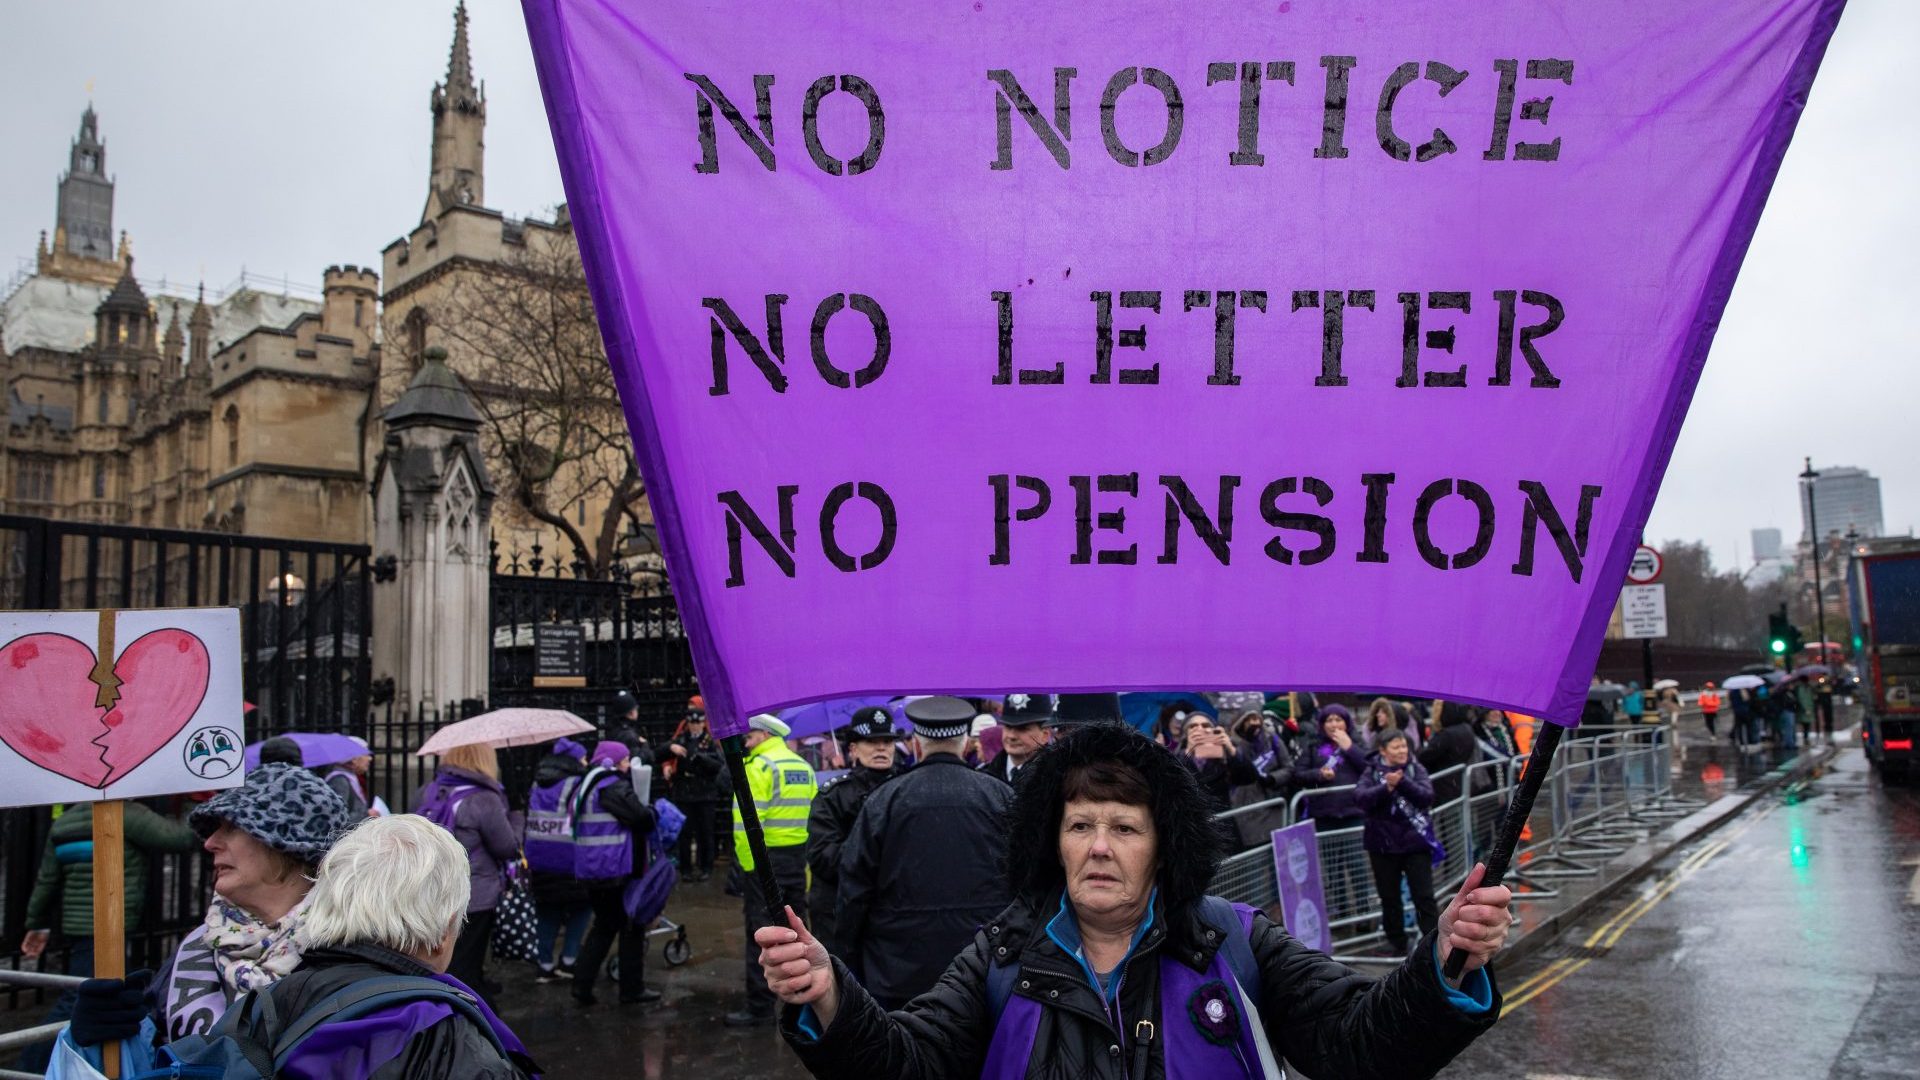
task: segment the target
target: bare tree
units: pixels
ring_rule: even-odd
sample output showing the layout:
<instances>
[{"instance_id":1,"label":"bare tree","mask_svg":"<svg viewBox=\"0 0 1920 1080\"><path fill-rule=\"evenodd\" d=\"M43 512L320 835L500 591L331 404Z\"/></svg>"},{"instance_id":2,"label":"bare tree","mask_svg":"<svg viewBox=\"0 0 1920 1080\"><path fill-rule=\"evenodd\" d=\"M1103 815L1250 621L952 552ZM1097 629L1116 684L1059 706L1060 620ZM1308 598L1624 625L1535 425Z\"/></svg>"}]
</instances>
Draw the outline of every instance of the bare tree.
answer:
<instances>
[{"instance_id":1,"label":"bare tree","mask_svg":"<svg viewBox=\"0 0 1920 1080\"><path fill-rule=\"evenodd\" d=\"M572 230L532 235L530 229L525 242L504 262L473 267L457 276L432 321L458 350L457 366L467 377L485 422L491 461L506 472L498 480L508 503L563 535L579 561L596 574L609 568L622 554L624 535L647 535L646 488L637 467ZM569 508L591 507L583 520Z\"/></svg>"}]
</instances>

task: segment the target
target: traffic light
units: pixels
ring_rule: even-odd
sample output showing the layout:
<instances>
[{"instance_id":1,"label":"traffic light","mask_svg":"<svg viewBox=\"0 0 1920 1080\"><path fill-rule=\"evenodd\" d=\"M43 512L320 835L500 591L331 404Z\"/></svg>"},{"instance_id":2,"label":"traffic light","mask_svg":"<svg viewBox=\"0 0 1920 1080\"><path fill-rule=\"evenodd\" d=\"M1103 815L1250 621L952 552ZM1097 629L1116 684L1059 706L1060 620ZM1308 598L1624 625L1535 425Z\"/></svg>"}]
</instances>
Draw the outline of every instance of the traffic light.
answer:
<instances>
[{"instance_id":1,"label":"traffic light","mask_svg":"<svg viewBox=\"0 0 1920 1080\"><path fill-rule=\"evenodd\" d=\"M1800 630L1790 622L1785 612L1770 613L1767 639L1769 651L1773 656L1789 658L1803 651L1805 646L1804 638Z\"/></svg>"}]
</instances>

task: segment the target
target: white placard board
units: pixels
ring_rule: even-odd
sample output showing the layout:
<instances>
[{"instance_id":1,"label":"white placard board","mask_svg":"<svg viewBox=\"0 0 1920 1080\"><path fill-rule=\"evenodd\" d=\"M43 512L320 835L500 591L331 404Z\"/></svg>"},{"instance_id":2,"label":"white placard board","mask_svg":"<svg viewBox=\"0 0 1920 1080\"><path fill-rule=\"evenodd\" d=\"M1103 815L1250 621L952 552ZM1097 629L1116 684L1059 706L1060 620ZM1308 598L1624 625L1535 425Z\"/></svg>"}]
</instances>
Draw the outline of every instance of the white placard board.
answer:
<instances>
[{"instance_id":1,"label":"white placard board","mask_svg":"<svg viewBox=\"0 0 1920 1080\"><path fill-rule=\"evenodd\" d=\"M1668 626L1665 588L1663 584L1625 586L1622 591L1622 615L1625 638L1630 639L1655 639L1668 637Z\"/></svg>"},{"instance_id":2,"label":"white placard board","mask_svg":"<svg viewBox=\"0 0 1920 1080\"><path fill-rule=\"evenodd\" d=\"M0 612L0 807L147 797L234 787L244 780L244 736L239 612L231 607L108 611Z\"/></svg>"}]
</instances>

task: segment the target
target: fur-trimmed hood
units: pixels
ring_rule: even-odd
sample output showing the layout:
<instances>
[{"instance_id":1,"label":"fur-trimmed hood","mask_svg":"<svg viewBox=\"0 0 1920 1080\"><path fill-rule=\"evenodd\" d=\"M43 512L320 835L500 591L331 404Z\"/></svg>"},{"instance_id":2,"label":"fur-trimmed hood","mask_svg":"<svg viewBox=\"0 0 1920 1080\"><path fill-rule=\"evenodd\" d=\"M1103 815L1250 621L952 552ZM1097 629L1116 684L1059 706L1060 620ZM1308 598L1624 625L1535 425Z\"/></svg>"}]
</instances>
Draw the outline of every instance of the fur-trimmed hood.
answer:
<instances>
[{"instance_id":1,"label":"fur-trimmed hood","mask_svg":"<svg viewBox=\"0 0 1920 1080\"><path fill-rule=\"evenodd\" d=\"M1154 795L1152 812L1158 843L1157 885L1163 902L1170 911L1182 911L1205 894L1227 849L1227 831L1213 816L1213 806L1191 771L1166 749L1131 728L1117 723L1086 724L1056 738L1016 773L1015 796L1009 813L1008 879L1019 899L1034 905L1049 902L1066 885L1058 848L1065 776L1073 767L1102 761L1118 762L1140 771Z\"/></svg>"}]
</instances>

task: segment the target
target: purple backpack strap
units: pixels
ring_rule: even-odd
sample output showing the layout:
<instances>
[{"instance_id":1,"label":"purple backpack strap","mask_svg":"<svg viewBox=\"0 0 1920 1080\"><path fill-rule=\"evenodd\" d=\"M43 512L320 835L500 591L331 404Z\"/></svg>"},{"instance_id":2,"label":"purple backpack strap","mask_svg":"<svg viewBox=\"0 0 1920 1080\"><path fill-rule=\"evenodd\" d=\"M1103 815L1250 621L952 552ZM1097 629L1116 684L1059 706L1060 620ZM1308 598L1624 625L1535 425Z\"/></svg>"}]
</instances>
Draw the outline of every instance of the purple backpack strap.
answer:
<instances>
[{"instance_id":1,"label":"purple backpack strap","mask_svg":"<svg viewBox=\"0 0 1920 1080\"><path fill-rule=\"evenodd\" d=\"M1033 1053L1043 1009L1040 1002L1014 993L997 1003L992 1000L992 986L995 977L1004 970L1009 985L1018 970L1017 963L989 970L989 1008L999 1004L993 1034L980 1075L982 1080L1021 1080L1027 1075L1029 1063Z\"/></svg>"}]
</instances>

